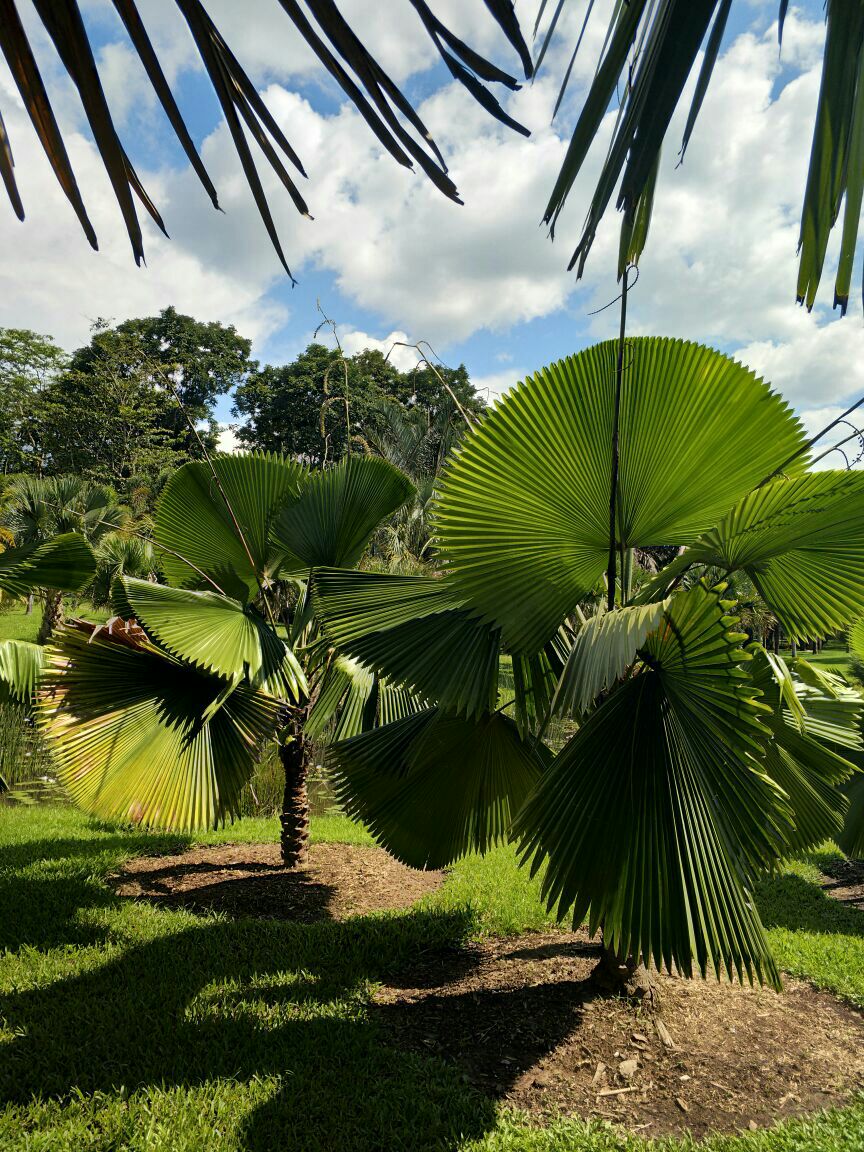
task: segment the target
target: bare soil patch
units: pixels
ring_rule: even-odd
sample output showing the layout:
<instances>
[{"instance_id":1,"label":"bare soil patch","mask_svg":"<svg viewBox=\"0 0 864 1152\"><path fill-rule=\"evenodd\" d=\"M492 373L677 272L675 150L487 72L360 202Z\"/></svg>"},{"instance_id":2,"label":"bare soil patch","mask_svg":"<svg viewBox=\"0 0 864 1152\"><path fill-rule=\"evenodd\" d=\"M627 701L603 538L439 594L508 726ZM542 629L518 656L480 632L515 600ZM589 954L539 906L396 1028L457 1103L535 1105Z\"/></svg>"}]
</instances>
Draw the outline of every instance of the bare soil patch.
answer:
<instances>
[{"instance_id":1,"label":"bare soil patch","mask_svg":"<svg viewBox=\"0 0 864 1152\"><path fill-rule=\"evenodd\" d=\"M824 891L841 902L864 909L864 861L847 859L835 859L824 866L824 873L821 885Z\"/></svg>"},{"instance_id":2,"label":"bare soil patch","mask_svg":"<svg viewBox=\"0 0 864 1152\"><path fill-rule=\"evenodd\" d=\"M135 858L108 880L119 895L175 907L216 910L237 918L285 919L306 922L323 919L340 919L386 909L404 909L441 885L444 873L415 871L399 863L380 848L327 843L311 846L308 866L292 871L282 865L278 844L233 844L199 848L168 856Z\"/></svg>"},{"instance_id":3,"label":"bare soil patch","mask_svg":"<svg viewBox=\"0 0 864 1152\"><path fill-rule=\"evenodd\" d=\"M386 1032L393 1045L439 1054L460 1064L467 1079L481 1090L531 1114L541 1123L560 1113L603 1117L649 1136L690 1130L695 1135L765 1126L784 1118L841 1104L855 1091L864 1088L864 1022L861 1015L832 996L787 977L784 992L661 975L662 1022L675 1047L661 1040L654 1018L624 1000L599 997L589 979L599 952L584 932L541 935L484 943L472 949L430 959L382 989L377 997Z\"/></svg>"}]
</instances>

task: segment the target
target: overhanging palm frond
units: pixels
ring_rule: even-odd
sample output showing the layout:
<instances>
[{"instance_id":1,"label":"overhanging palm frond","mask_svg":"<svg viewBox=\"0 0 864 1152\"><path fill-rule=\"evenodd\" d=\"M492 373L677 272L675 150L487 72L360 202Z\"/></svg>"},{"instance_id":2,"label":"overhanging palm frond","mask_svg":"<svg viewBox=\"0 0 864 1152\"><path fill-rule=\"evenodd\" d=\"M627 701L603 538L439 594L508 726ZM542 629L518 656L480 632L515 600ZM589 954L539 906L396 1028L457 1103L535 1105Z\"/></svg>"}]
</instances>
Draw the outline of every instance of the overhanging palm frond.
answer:
<instances>
[{"instance_id":1,"label":"overhanging palm frond","mask_svg":"<svg viewBox=\"0 0 864 1152\"><path fill-rule=\"evenodd\" d=\"M280 568L283 573L307 575L311 568L327 566L349 568L358 562L381 521L399 508L414 494L413 485L405 474L384 459L366 456L348 456L333 468L314 472L305 477L296 498L285 501L271 528L272 547L282 554Z\"/></svg>"},{"instance_id":2,"label":"overhanging palm frond","mask_svg":"<svg viewBox=\"0 0 864 1152\"><path fill-rule=\"evenodd\" d=\"M288 24L293 24L320 63L340 86L385 149L404 167L416 163L441 192L458 203L458 195L442 157L417 111L348 25L333 0L306 0L317 29L297 0L280 0ZM302 214L309 215L306 203L283 160L304 177L303 164L200 0L176 0L223 112L258 211L283 266L289 271L248 141L250 135ZM35 8L77 91L121 211L137 264L144 258L143 243L133 192L163 232L163 221L139 180L119 138L103 91L96 59L76 0L34 0ZM98 245L92 228L26 31L17 14L14 0L0 0L0 45L44 151L93 248ZM519 131L526 131L504 111L487 85L497 82L518 89L517 81L463 42L431 12L424 0L410 0L423 25L451 73L491 115ZM218 206L215 188L195 148L142 20L143 6L133 0L113 1L149 80L178 139L214 206ZM510 0L486 0L490 15L519 54L527 76L531 74L531 60ZM16 214L23 220L24 211L15 179L10 147L0 119L0 172Z\"/></svg>"},{"instance_id":3,"label":"overhanging palm frond","mask_svg":"<svg viewBox=\"0 0 864 1152\"><path fill-rule=\"evenodd\" d=\"M577 121L572 138L544 214L544 221L554 227L617 93L620 106L611 141L593 193L583 233L569 265L582 274L601 221L617 188L616 205L624 214L619 275L628 251L642 251L661 149L685 87L704 45L704 52L681 144L682 159L693 132L719 56L732 5L731 0L651 0L632 0L614 5L600 61ZM827 33L801 225L797 300L812 309L820 281L829 237L846 199L834 304L846 312L857 240L864 183L864 12L859 2L826 0ZM543 42L544 55L562 6L559 2ZM786 0L779 0L780 36L787 8ZM574 64L571 60L556 108L556 114ZM643 234L634 245L637 221Z\"/></svg>"},{"instance_id":4,"label":"overhanging palm frond","mask_svg":"<svg viewBox=\"0 0 864 1152\"><path fill-rule=\"evenodd\" d=\"M0 702L7 698L26 705L31 703L34 699L44 663L44 648L40 645L18 640L8 640L0 643Z\"/></svg>"},{"instance_id":5,"label":"overhanging palm frond","mask_svg":"<svg viewBox=\"0 0 864 1152\"><path fill-rule=\"evenodd\" d=\"M843 627L864 613L864 485L864 473L825 471L766 484L744 497L714 529L704 534L680 560L715 565L730 571L744 569L789 636L800 639L824 635Z\"/></svg>"},{"instance_id":6,"label":"overhanging palm frond","mask_svg":"<svg viewBox=\"0 0 864 1152\"><path fill-rule=\"evenodd\" d=\"M328 750L327 763L333 773L336 794L348 814L363 822L392 855L414 867L441 868L469 851L483 852L507 836L514 816L543 770L531 744L522 740L514 723L499 713L486 716L474 723L432 708L334 745Z\"/></svg>"},{"instance_id":7,"label":"overhanging palm frond","mask_svg":"<svg viewBox=\"0 0 864 1152\"><path fill-rule=\"evenodd\" d=\"M254 453L243 455L218 454L211 457L213 471L205 462L190 462L173 474L159 500L155 521L154 535L161 566L169 583L177 586L217 590L244 602L277 572L279 556L270 541L271 525L286 499L297 497L308 474L302 465L274 454Z\"/></svg>"},{"instance_id":8,"label":"overhanging palm frond","mask_svg":"<svg viewBox=\"0 0 864 1152\"><path fill-rule=\"evenodd\" d=\"M115 635L81 625L63 628L49 651L36 706L37 722L50 739L59 779L76 803L102 818L180 830L211 827L239 813L240 792L252 773L260 749L276 732L281 702L260 691L205 674L170 657L140 637Z\"/></svg>"},{"instance_id":9,"label":"overhanging palm frond","mask_svg":"<svg viewBox=\"0 0 864 1152\"><path fill-rule=\"evenodd\" d=\"M553 636L565 614L601 580L608 560L612 422L617 343L610 341L548 366L511 391L464 440L444 474L435 515L436 541L454 587L470 604L501 625L506 646L535 653ZM628 343L629 365L622 390L617 544L621 547L685 544L718 521L733 503L804 446L804 432L786 403L748 369L722 354L695 344L663 338L636 338Z\"/></svg>"},{"instance_id":10,"label":"overhanging palm frond","mask_svg":"<svg viewBox=\"0 0 864 1152\"><path fill-rule=\"evenodd\" d=\"M633 955L692 974L694 958L703 976L707 969L780 982L748 889L756 872L776 859L781 841L775 813L780 795L755 762L767 734L755 690L739 667L745 656L717 593L698 586L673 598L661 624L640 648L642 667L595 710L548 768L520 814L514 829L535 869L547 862L543 891L551 907L571 912L576 924L589 912L592 930L602 924L605 944L618 955Z\"/></svg>"},{"instance_id":11,"label":"overhanging palm frond","mask_svg":"<svg viewBox=\"0 0 864 1152\"><path fill-rule=\"evenodd\" d=\"M478 716L494 708L497 694L500 635L497 629L476 617L446 580L321 568L313 576L313 600L330 643L395 686L404 688L427 702L435 702L461 715Z\"/></svg>"},{"instance_id":12,"label":"overhanging palm frond","mask_svg":"<svg viewBox=\"0 0 864 1152\"><path fill-rule=\"evenodd\" d=\"M95 557L85 538L77 533L67 533L41 543L36 543L0 552L0 589L15 595L23 595L39 587L51 588L59 591L78 592L92 579L96 569Z\"/></svg>"},{"instance_id":13,"label":"overhanging palm frond","mask_svg":"<svg viewBox=\"0 0 864 1152\"><path fill-rule=\"evenodd\" d=\"M254 608L217 593L174 588L124 576L114 587L114 611L124 619L132 617L173 656L206 672L232 680L246 677L255 685L266 683L271 694L297 701L307 693L305 676L295 656ZM279 680L284 684L283 691L273 691Z\"/></svg>"}]
</instances>

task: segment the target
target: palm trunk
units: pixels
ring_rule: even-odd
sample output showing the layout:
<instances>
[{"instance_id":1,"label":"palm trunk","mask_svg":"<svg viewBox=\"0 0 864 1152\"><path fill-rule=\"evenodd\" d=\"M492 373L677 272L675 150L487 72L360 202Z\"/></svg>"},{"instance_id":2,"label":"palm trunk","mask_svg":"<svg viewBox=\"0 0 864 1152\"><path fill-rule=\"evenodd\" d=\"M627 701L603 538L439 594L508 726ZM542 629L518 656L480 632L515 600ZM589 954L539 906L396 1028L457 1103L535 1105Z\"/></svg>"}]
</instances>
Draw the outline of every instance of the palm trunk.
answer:
<instances>
[{"instance_id":1,"label":"palm trunk","mask_svg":"<svg viewBox=\"0 0 864 1152\"><path fill-rule=\"evenodd\" d=\"M632 956L623 956L610 947L603 941L601 945L601 958L592 975L595 982L602 990L618 996L641 1000L653 1009L659 1008L659 991L654 974L643 963Z\"/></svg>"},{"instance_id":2,"label":"palm trunk","mask_svg":"<svg viewBox=\"0 0 864 1152\"><path fill-rule=\"evenodd\" d=\"M43 616L37 638L37 643L44 644L48 642L57 626L63 622L63 612L62 593L52 589L44 591Z\"/></svg>"},{"instance_id":3,"label":"palm trunk","mask_svg":"<svg viewBox=\"0 0 864 1152\"><path fill-rule=\"evenodd\" d=\"M32 614L34 605L34 595L31 591L27 598L26 604L25 615L29 615Z\"/></svg>"},{"instance_id":4,"label":"palm trunk","mask_svg":"<svg viewBox=\"0 0 864 1152\"><path fill-rule=\"evenodd\" d=\"M308 859L309 834L308 767L305 742L300 724L294 724L292 728L291 738L280 747L280 759L285 775L285 786L282 810L280 817L281 829L281 855L285 866L291 868L303 867Z\"/></svg>"}]
</instances>

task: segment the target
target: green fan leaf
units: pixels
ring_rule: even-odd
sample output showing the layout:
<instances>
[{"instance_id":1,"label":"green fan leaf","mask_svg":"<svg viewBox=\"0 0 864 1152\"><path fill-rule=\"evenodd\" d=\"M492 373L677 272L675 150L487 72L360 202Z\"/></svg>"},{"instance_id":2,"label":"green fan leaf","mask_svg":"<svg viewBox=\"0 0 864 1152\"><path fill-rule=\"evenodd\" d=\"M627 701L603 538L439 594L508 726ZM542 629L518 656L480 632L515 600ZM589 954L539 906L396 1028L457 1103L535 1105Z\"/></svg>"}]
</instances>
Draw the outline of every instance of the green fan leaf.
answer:
<instances>
[{"instance_id":1,"label":"green fan leaf","mask_svg":"<svg viewBox=\"0 0 864 1152\"><path fill-rule=\"evenodd\" d=\"M235 686L176 661L145 641L123 640L98 630L61 628L56 645L49 649L36 707L38 722L49 741L61 782L76 803L101 818L180 830L214 827L228 816L239 815L239 798L265 742L273 738L279 721L280 701L244 685Z\"/></svg>"},{"instance_id":2,"label":"green fan leaf","mask_svg":"<svg viewBox=\"0 0 864 1152\"><path fill-rule=\"evenodd\" d=\"M44 587L61 591L78 592L92 580L96 567L96 562L91 548L83 536L77 533L64 533L42 543L8 549L0 554L0 589L14 595L23 595L36 588Z\"/></svg>"},{"instance_id":3,"label":"green fan leaf","mask_svg":"<svg viewBox=\"0 0 864 1152\"><path fill-rule=\"evenodd\" d=\"M125 619L133 615L149 635L174 656L205 671L230 679L246 676L258 686L267 680L272 685L281 675L291 697L296 700L307 693L305 679L296 658L254 608L217 593L169 587L145 580L124 577L114 584L114 610Z\"/></svg>"},{"instance_id":4,"label":"green fan leaf","mask_svg":"<svg viewBox=\"0 0 864 1152\"><path fill-rule=\"evenodd\" d=\"M330 728L334 740L346 739L372 727L374 720L377 697L376 679L373 674L349 658L338 656L331 662L323 678L318 696L304 726L304 732L307 738L319 741Z\"/></svg>"},{"instance_id":5,"label":"green fan leaf","mask_svg":"<svg viewBox=\"0 0 864 1152\"><path fill-rule=\"evenodd\" d=\"M842 832L838 838L838 844L845 853L851 857L859 859L864 858L864 775L858 773L850 782L847 787L848 807L845 824Z\"/></svg>"},{"instance_id":6,"label":"green fan leaf","mask_svg":"<svg viewBox=\"0 0 864 1152\"><path fill-rule=\"evenodd\" d=\"M40 645L19 640L8 640L0 643L0 702L6 696L19 703L30 704L34 699L44 663L45 649Z\"/></svg>"},{"instance_id":7,"label":"green fan leaf","mask_svg":"<svg viewBox=\"0 0 864 1152\"><path fill-rule=\"evenodd\" d=\"M713 530L706 532L686 554L688 561L718 566L727 570L744 569L789 636L799 639L822 636L845 626L864 613L864 481L864 473L827 471L767 483L744 497Z\"/></svg>"},{"instance_id":8,"label":"green fan leaf","mask_svg":"<svg viewBox=\"0 0 864 1152\"><path fill-rule=\"evenodd\" d=\"M668 602L660 602L641 607L628 607L589 618L575 638L558 684L553 707L556 712L578 716L587 711L599 694L611 688L633 662L648 634L660 624Z\"/></svg>"},{"instance_id":9,"label":"green fan leaf","mask_svg":"<svg viewBox=\"0 0 864 1152\"><path fill-rule=\"evenodd\" d=\"M784 835L792 851L799 852L814 848L828 839L836 839L843 829L847 800L838 786L856 771L855 765L825 745L824 739L859 752L862 747L860 723L864 702L856 691L834 688L829 692L806 685L795 677L782 658L758 648L751 668L753 681L762 693L761 699L772 711L764 718L773 735L767 745L763 768L789 798L790 824Z\"/></svg>"},{"instance_id":10,"label":"green fan leaf","mask_svg":"<svg viewBox=\"0 0 864 1152\"><path fill-rule=\"evenodd\" d=\"M522 741L514 722L497 712L473 722L429 708L330 747L326 762L333 773L336 794L348 814L366 824L374 836L397 858L416 868L439 868L470 851L483 852L509 835L511 821L540 775L541 764L529 743Z\"/></svg>"},{"instance_id":11,"label":"green fan leaf","mask_svg":"<svg viewBox=\"0 0 864 1152\"><path fill-rule=\"evenodd\" d=\"M570 611L601 580L608 561L612 423L617 343L610 340L549 366L510 392L464 440L444 476L436 511L436 540L454 587L501 627L507 648L538 652ZM712 349L671 339L637 338L629 341L621 410L617 544L623 547L686 544L719 521L732 505L803 446L805 433L787 405L748 369Z\"/></svg>"},{"instance_id":12,"label":"green fan leaf","mask_svg":"<svg viewBox=\"0 0 864 1152\"><path fill-rule=\"evenodd\" d=\"M170 585L220 591L244 602L276 573L281 555L269 542L273 521L287 499L296 499L307 474L302 465L273 454L255 453L246 455L220 454L211 457L213 471L206 462L190 462L174 473L161 496L157 508L154 535L163 571Z\"/></svg>"},{"instance_id":13,"label":"green fan leaf","mask_svg":"<svg viewBox=\"0 0 864 1152\"><path fill-rule=\"evenodd\" d=\"M639 653L644 666L600 704L549 767L520 814L514 829L535 869L547 862L543 893L562 918L570 910L576 924L589 912L592 931L602 924L605 944L620 954L638 956L692 975L694 958L699 969L779 981L749 889L755 875L779 856L781 794L759 769L751 753L760 751L767 732L758 718L766 711L754 700L756 691L739 665L745 659L717 593L699 586L673 597L662 625L648 636Z\"/></svg>"},{"instance_id":14,"label":"green fan leaf","mask_svg":"<svg viewBox=\"0 0 864 1152\"><path fill-rule=\"evenodd\" d=\"M455 712L475 716L494 708L497 694L500 641L498 631L471 613L446 579L389 575L327 568L318 570L313 577L313 597L326 634L335 647L395 686L404 688L426 701L439 703Z\"/></svg>"},{"instance_id":15,"label":"green fan leaf","mask_svg":"<svg viewBox=\"0 0 864 1152\"><path fill-rule=\"evenodd\" d=\"M384 459L365 456L348 456L333 468L312 473L304 484L298 498L285 505L275 520L271 534L274 547L284 554L282 566L284 572L307 573L310 568L327 566L348 568L358 563L380 522L401 507L414 493L413 485L405 474Z\"/></svg>"}]
</instances>

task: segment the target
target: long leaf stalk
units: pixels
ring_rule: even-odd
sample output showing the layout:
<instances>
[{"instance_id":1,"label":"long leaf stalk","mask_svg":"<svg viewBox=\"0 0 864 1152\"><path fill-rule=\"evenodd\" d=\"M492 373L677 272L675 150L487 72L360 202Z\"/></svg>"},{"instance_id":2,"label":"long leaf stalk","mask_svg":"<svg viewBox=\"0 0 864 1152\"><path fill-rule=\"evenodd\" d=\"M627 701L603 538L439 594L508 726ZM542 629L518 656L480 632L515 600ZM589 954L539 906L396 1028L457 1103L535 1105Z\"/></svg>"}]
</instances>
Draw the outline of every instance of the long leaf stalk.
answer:
<instances>
[{"instance_id":1,"label":"long leaf stalk","mask_svg":"<svg viewBox=\"0 0 864 1152\"><path fill-rule=\"evenodd\" d=\"M620 457L619 444L620 409L625 367L624 361L628 284L629 273L631 269L629 265L623 271L622 284L619 334L619 343L617 356L612 437L612 461L609 512L609 556L607 572L607 610L612 611L615 605L616 572L617 502Z\"/></svg>"}]
</instances>

